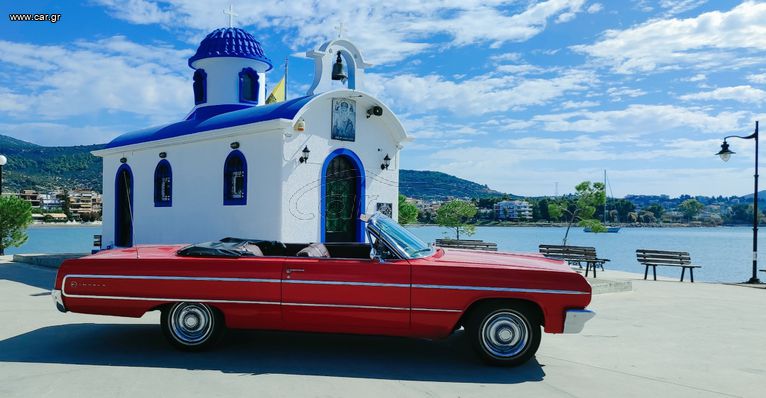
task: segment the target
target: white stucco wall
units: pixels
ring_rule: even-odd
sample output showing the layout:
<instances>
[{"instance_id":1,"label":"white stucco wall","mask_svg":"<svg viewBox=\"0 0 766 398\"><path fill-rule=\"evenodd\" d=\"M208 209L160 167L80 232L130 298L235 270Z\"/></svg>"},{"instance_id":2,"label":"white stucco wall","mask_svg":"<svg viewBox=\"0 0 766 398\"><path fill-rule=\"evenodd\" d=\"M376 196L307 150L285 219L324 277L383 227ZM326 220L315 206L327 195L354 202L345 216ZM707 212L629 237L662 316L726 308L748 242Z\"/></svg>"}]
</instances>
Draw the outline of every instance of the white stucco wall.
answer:
<instances>
[{"instance_id":1,"label":"white stucco wall","mask_svg":"<svg viewBox=\"0 0 766 398\"><path fill-rule=\"evenodd\" d=\"M103 242L104 246L114 243L114 178L120 165L119 158L125 156L134 176L134 243L184 243L215 240L228 236L249 237L267 239L278 239L281 229L281 198L277 188L281 183L281 171L282 135L278 130L266 133L246 134L192 143L167 145L106 156L104 160L104 193ZM247 206L223 206L223 171L225 159L232 150L229 145L234 141L241 143L239 149L247 159ZM154 207L154 170L160 159L159 152L167 152L166 159L170 162L173 174L172 207Z\"/></svg>"},{"instance_id":2,"label":"white stucco wall","mask_svg":"<svg viewBox=\"0 0 766 398\"><path fill-rule=\"evenodd\" d=\"M393 215L395 220L398 214L398 189L399 151L397 147L399 142L389 125L400 123L390 112L386 112L380 117L373 116L367 120L365 112L371 106L381 103L368 95L348 90L327 93L308 104L297 118L302 117L306 123L306 130L286 138L284 148L286 161L283 170L283 178L285 182L282 186L284 201L282 240L296 242L321 241L321 183L322 169L326 158L335 150L345 148L354 152L362 161L365 174L365 213L375 212L378 202L392 203L393 207ZM331 140L331 100L335 96L354 99L357 105L356 126L356 141ZM310 159L302 165L298 160L305 145L310 149ZM381 170L380 166L387 153L391 159L389 170Z\"/></svg>"}]
</instances>

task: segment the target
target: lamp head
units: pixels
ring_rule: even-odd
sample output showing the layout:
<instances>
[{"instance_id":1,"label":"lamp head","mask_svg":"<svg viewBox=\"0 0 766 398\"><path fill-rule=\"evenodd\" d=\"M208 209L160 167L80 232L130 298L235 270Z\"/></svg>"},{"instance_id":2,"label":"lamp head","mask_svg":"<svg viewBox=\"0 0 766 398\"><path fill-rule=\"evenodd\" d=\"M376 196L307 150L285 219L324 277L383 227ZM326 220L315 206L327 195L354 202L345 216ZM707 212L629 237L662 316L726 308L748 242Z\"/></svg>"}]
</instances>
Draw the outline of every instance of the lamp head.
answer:
<instances>
[{"instance_id":1,"label":"lamp head","mask_svg":"<svg viewBox=\"0 0 766 398\"><path fill-rule=\"evenodd\" d=\"M1 155L0 156L0 166L4 166L7 162L7 158L5 156Z\"/></svg>"},{"instance_id":2,"label":"lamp head","mask_svg":"<svg viewBox=\"0 0 766 398\"><path fill-rule=\"evenodd\" d=\"M725 162L726 162L730 159L731 155L735 153L729 149L729 144L725 141L724 141L721 146L721 150L715 155L717 155Z\"/></svg>"}]
</instances>

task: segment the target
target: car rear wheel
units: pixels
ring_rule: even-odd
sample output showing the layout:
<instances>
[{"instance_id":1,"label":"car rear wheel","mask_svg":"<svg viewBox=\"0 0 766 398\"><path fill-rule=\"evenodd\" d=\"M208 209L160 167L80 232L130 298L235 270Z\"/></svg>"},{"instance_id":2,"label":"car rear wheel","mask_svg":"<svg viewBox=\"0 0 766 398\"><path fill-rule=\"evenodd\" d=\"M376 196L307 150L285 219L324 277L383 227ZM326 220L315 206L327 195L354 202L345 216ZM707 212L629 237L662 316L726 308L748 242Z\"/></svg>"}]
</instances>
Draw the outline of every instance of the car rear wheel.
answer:
<instances>
[{"instance_id":1,"label":"car rear wheel","mask_svg":"<svg viewBox=\"0 0 766 398\"><path fill-rule=\"evenodd\" d=\"M517 366L526 362L534 356L539 346L541 337L541 330L539 322L534 315L534 311L523 305L492 304L477 308L469 317L466 327L466 331L476 352L487 363L500 366Z\"/></svg>"},{"instance_id":2,"label":"car rear wheel","mask_svg":"<svg viewBox=\"0 0 766 398\"><path fill-rule=\"evenodd\" d=\"M197 351L207 348L217 340L223 328L222 318L216 310L205 304L190 302L179 302L162 311L161 324L164 335L175 347L190 351Z\"/></svg>"}]
</instances>

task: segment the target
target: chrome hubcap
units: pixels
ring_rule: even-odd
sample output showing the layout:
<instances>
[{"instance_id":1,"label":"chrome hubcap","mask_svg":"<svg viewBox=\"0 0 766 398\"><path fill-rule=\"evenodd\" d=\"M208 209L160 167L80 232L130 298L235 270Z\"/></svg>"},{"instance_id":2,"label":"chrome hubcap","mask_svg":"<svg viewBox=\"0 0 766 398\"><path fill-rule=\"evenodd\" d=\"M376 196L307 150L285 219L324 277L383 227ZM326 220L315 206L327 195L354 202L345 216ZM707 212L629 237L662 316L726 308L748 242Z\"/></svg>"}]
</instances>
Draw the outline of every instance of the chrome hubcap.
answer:
<instances>
[{"instance_id":1,"label":"chrome hubcap","mask_svg":"<svg viewBox=\"0 0 766 398\"><path fill-rule=\"evenodd\" d=\"M515 356L522 352L526 347L528 343L530 335L529 326L522 316L514 312L508 311L502 311L493 314L483 323L480 336L483 347L493 356L501 358L507 358Z\"/></svg>"},{"instance_id":2,"label":"chrome hubcap","mask_svg":"<svg viewBox=\"0 0 766 398\"><path fill-rule=\"evenodd\" d=\"M169 316L170 322L170 328L175 338L182 343L189 345L195 345L204 342L210 335L213 329L213 317L212 312L209 307L203 304L193 303L179 303L174 306Z\"/></svg>"}]
</instances>

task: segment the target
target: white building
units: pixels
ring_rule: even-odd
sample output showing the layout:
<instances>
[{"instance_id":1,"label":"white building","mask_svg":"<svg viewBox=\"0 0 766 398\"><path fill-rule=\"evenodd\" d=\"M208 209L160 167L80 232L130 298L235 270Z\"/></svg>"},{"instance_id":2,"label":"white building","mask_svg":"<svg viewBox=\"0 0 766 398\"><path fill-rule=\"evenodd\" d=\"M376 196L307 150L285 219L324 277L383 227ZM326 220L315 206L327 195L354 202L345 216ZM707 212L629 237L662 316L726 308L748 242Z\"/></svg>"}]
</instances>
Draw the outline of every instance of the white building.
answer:
<instances>
[{"instance_id":1,"label":"white building","mask_svg":"<svg viewBox=\"0 0 766 398\"><path fill-rule=\"evenodd\" d=\"M532 218L532 208L530 203L520 200L514 200L512 201L503 201L499 202L494 205L495 217L501 220L528 220Z\"/></svg>"},{"instance_id":2,"label":"white building","mask_svg":"<svg viewBox=\"0 0 766 398\"><path fill-rule=\"evenodd\" d=\"M306 55L315 61L315 81L306 96L266 105L264 84L272 64L252 35L237 27L214 30L203 40L188 65L194 70L193 87L196 104L184 120L169 125L123 134L93 154L103 158L103 246L129 246L140 243L179 243L215 240L228 236L296 242L329 241L364 241L363 225L358 216L381 209L397 217L399 151L407 136L401 123L385 104L363 91L364 69L369 66L358 49L349 41L341 38L330 41ZM342 59L348 78L343 80L346 88L330 92L333 64Z\"/></svg>"}]
</instances>

